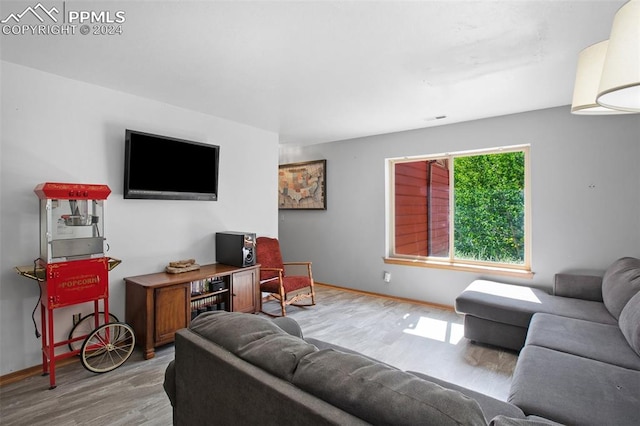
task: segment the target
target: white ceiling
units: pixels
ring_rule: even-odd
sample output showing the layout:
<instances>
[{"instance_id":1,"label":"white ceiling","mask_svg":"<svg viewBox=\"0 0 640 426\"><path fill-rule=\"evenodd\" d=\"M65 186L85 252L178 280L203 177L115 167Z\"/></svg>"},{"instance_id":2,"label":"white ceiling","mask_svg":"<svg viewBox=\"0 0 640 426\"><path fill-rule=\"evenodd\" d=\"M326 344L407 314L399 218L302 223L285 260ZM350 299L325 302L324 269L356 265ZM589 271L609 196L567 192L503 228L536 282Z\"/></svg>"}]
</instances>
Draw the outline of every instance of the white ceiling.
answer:
<instances>
[{"instance_id":1,"label":"white ceiling","mask_svg":"<svg viewBox=\"0 0 640 426\"><path fill-rule=\"evenodd\" d=\"M124 11L123 35L102 36L90 35L57 36L1 35L1 59L67 77L187 108L279 133L282 144L309 144L432 126L570 104L578 52L587 46L608 38L613 15L626 1L579 0L575 1L530 0L474 1L283 1L223 2L181 1L89 2L65 1L65 10ZM0 8L0 19L36 5L38 0L16 3L2 1ZM64 2L43 1L44 6L59 5Z\"/></svg>"}]
</instances>

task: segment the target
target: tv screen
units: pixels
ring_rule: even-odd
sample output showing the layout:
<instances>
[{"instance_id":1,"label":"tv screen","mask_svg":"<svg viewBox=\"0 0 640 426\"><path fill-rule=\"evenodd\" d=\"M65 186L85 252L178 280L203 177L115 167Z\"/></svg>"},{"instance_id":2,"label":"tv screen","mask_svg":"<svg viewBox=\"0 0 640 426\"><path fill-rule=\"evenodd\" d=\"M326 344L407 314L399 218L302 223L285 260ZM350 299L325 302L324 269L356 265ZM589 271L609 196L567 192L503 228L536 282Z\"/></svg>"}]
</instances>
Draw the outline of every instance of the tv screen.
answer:
<instances>
[{"instance_id":1,"label":"tv screen","mask_svg":"<svg viewBox=\"0 0 640 426\"><path fill-rule=\"evenodd\" d=\"M169 137L150 134L127 129L125 135L124 198L129 199L161 199L184 200L204 200L217 201L218 184L219 146Z\"/></svg>"}]
</instances>

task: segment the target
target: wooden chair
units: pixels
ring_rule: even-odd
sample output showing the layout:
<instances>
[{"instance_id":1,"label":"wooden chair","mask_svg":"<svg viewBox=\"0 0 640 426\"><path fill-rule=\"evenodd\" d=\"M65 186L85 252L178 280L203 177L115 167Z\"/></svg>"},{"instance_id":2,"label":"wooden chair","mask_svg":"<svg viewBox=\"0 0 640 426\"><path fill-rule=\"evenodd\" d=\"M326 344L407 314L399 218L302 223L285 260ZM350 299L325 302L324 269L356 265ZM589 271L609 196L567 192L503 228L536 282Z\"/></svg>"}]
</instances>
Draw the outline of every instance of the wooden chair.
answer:
<instances>
[{"instance_id":1,"label":"wooden chair","mask_svg":"<svg viewBox=\"0 0 640 426\"><path fill-rule=\"evenodd\" d=\"M279 244L277 238L261 237L256 238L256 261L261 265L260 270L260 291L269 293L269 297L279 300L281 308L281 316L286 316L286 305L301 306L310 306L315 305L315 297L314 284L311 267L311 262L283 262ZM306 266L307 275L286 275L285 267L295 265ZM299 304L298 302L311 297L311 304ZM261 308L262 313L272 316L280 316L266 312Z\"/></svg>"}]
</instances>

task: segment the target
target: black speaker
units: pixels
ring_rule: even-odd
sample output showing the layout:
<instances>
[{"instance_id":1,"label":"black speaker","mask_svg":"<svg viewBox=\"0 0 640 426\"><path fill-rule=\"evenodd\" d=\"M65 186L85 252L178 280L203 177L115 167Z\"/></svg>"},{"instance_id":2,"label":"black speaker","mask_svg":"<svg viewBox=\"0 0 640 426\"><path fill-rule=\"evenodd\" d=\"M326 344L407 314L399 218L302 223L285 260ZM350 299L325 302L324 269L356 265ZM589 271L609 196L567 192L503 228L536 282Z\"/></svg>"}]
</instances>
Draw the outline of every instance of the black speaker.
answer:
<instances>
[{"instance_id":1,"label":"black speaker","mask_svg":"<svg viewBox=\"0 0 640 426\"><path fill-rule=\"evenodd\" d=\"M237 232L221 232L216 234L216 262L239 267L246 267L255 265L256 259L255 247L256 237L255 233Z\"/></svg>"}]
</instances>

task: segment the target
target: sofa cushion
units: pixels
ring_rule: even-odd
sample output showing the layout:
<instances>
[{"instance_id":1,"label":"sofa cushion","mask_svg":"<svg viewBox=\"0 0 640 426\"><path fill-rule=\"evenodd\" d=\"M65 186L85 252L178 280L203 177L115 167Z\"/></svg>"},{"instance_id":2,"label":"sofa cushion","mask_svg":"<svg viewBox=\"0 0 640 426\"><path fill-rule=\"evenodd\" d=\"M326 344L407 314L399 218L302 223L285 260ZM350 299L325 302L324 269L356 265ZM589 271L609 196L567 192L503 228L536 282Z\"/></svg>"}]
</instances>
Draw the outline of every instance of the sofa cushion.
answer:
<instances>
[{"instance_id":1,"label":"sofa cushion","mask_svg":"<svg viewBox=\"0 0 640 426\"><path fill-rule=\"evenodd\" d=\"M526 341L526 345L536 345L628 368L640 370L640 358L629 345L620 329L617 325L611 325L541 313L533 315Z\"/></svg>"},{"instance_id":2,"label":"sofa cushion","mask_svg":"<svg viewBox=\"0 0 640 426\"><path fill-rule=\"evenodd\" d=\"M560 424L537 416L529 416L525 419L506 417L508 416L499 415L492 419L489 425L492 426L564 426Z\"/></svg>"},{"instance_id":3,"label":"sofa cushion","mask_svg":"<svg viewBox=\"0 0 640 426\"><path fill-rule=\"evenodd\" d=\"M285 331L289 334L296 337L301 338L299 339L304 339L303 333L301 328L297 322L293 319L289 317L277 317L272 319L272 322Z\"/></svg>"},{"instance_id":4,"label":"sofa cushion","mask_svg":"<svg viewBox=\"0 0 640 426\"><path fill-rule=\"evenodd\" d=\"M475 280L455 299L456 312L472 315L479 318L517 326L527 328L534 313L542 312L610 324L616 324L617 320L611 316L603 304L599 302L551 295L541 290L524 286L507 284L484 280Z\"/></svg>"},{"instance_id":5,"label":"sofa cushion","mask_svg":"<svg viewBox=\"0 0 640 426\"><path fill-rule=\"evenodd\" d=\"M214 311L201 314L191 323L190 330L226 349L244 360L265 370L284 380L291 381L294 372L300 359L312 352L317 351L316 347L295 336L289 334L269 319L255 315L235 312Z\"/></svg>"},{"instance_id":6,"label":"sofa cushion","mask_svg":"<svg viewBox=\"0 0 640 426\"><path fill-rule=\"evenodd\" d=\"M457 391L475 400L480 406L484 414L486 422L489 422L497 416L503 416L512 419L525 419L524 413L516 406L507 402L499 400L485 394L453 384L437 378L419 372L409 371L409 373L413 374L420 378L437 384L445 388Z\"/></svg>"},{"instance_id":7,"label":"sofa cushion","mask_svg":"<svg viewBox=\"0 0 640 426\"><path fill-rule=\"evenodd\" d=\"M640 259L625 257L614 262L607 270L603 278L602 290L603 300L606 307L613 316L618 319L625 305L640 289Z\"/></svg>"},{"instance_id":8,"label":"sofa cushion","mask_svg":"<svg viewBox=\"0 0 640 426\"><path fill-rule=\"evenodd\" d=\"M519 407L528 415L537 415L560 423L585 426L592 425L625 425L638 424L640 401L640 372L534 345L527 345L520 353L513 376L508 400Z\"/></svg>"},{"instance_id":9,"label":"sofa cushion","mask_svg":"<svg viewBox=\"0 0 640 426\"><path fill-rule=\"evenodd\" d=\"M634 296L633 296L625 306L620 315L619 322L619 326L621 331L628 343L638 356L640 356L640 291Z\"/></svg>"},{"instance_id":10,"label":"sofa cushion","mask_svg":"<svg viewBox=\"0 0 640 426\"><path fill-rule=\"evenodd\" d=\"M517 351L519 351L524 345L528 328L510 324L505 324L497 321L480 318L467 313L464 317L464 336L474 342L480 342Z\"/></svg>"},{"instance_id":11,"label":"sofa cushion","mask_svg":"<svg viewBox=\"0 0 640 426\"><path fill-rule=\"evenodd\" d=\"M327 349L332 349L339 352L348 353L365 357L373 361L387 365L393 368L397 368L374 358L366 355L354 350L338 345L328 342L310 337L305 339L308 343L312 344L320 350Z\"/></svg>"},{"instance_id":12,"label":"sofa cushion","mask_svg":"<svg viewBox=\"0 0 640 426\"><path fill-rule=\"evenodd\" d=\"M457 391L475 400L480 406L487 422L498 415L502 415L511 418L521 419L525 418L524 413L519 408L514 405L475 391L420 372L412 371L407 372L422 379L439 385L445 388ZM341 352L354 354L366 357L377 362L382 362L368 357L350 349L313 338L306 338L306 341L321 349L332 349Z\"/></svg>"},{"instance_id":13,"label":"sofa cushion","mask_svg":"<svg viewBox=\"0 0 640 426\"><path fill-rule=\"evenodd\" d=\"M559 273L555 275L553 290L553 294L557 296L574 298L602 302L602 276L598 276L563 273Z\"/></svg>"},{"instance_id":14,"label":"sofa cushion","mask_svg":"<svg viewBox=\"0 0 640 426\"><path fill-rule=\"evenodd\" d=\"M362 356L326 349L308 355L301 360L293 378L293 384L335 406L373 424L413 425L421 424L456 425L487 425L477 402L459 392L444 388L434 383L422 380L413 375L374 361Z\"/></svg>"},{"instance_id":15,"label":"sofa cushion","mask_svg":"<svg viewBox=\"0 0 640 426\"><path fill-rule=\"evenodd\" d=\"M541 307L540 301L548 294L541 290L528 287L501 283L484 280L475 280L456 298L455 307L459 313L470 314L476 317L524 327L528 326L532 315Z\"/></svg>"}]
</instances>

